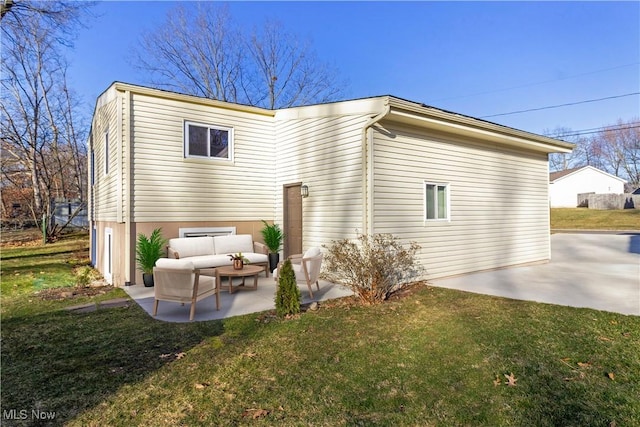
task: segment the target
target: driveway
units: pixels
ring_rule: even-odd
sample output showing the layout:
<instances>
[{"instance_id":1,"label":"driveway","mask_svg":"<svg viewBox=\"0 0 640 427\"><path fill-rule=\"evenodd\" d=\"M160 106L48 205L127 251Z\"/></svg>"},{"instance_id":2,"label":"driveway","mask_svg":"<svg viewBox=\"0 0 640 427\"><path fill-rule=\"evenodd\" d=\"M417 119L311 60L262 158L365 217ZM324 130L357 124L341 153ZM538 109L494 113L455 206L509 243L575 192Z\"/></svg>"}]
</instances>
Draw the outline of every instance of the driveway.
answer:
<instances>
[{"instance_id":1,"label":"driveway","mask_svg":"<svg viewBox=\"0 0 640 427\"><path fill-rule=\"evenodd\" d=\"M632 315L640 315L640 233L622 233L616 234L589 233L569 234L552 234L551 239L551 259L549 263L490 271L449 278L429 280L430 284L441 287L510 298L577 307L584 307Z\"/></svg>"}]
</instances>

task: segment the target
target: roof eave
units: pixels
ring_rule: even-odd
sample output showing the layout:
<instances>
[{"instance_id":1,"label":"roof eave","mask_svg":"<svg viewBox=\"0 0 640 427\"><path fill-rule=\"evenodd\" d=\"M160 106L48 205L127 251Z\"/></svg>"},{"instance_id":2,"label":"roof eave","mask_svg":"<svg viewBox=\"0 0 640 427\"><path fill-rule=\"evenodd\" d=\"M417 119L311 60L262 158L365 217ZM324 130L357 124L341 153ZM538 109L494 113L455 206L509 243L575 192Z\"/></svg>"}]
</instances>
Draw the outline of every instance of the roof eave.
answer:
<instances>
[{"instance_id":1,"label":"roof eave","mask_svg":"<svg viewBox=\"0 0 640 427\"><path fill-rule=\"evenodd\" d=\"M570 153L576 144L570 143L508 127L431 107L392 97L390 99L391 110L386 119L426 127L432 129L460 135L464 135L493 142L498 142L513 146L522 147L548 153Z\"/></svg>"}]
</instances>

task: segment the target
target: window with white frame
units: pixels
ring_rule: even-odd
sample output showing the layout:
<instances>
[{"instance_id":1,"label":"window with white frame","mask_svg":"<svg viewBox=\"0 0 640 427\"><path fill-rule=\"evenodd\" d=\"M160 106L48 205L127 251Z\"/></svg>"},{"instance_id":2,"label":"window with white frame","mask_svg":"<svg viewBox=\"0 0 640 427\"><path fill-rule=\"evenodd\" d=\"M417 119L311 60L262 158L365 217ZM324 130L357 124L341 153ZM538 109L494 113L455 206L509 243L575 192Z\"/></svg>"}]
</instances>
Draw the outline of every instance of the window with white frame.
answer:
<instances>
[{"instance_id":1,"label":"window with white frame","mask_svg":"<svg viewBox=\"0 0 640 427\"><path fill-rule=\"evenodd\" d=\"M233 146L233 129L231 128L212 125L207 125L191 122L185 122L184 142L185 146L185 157L209 158L223 160L232 160Z\"/></svg>"},{"instance_id":2,"label":"window with white frame","mask_svg":"<svg viewBox=\"0 0 640 427\"><path fill-rule=\"evenodd\" d=\"M437 183L424 181L425 189L425 221L449 220L449 183Z\"/></svg>"}]
</instances>

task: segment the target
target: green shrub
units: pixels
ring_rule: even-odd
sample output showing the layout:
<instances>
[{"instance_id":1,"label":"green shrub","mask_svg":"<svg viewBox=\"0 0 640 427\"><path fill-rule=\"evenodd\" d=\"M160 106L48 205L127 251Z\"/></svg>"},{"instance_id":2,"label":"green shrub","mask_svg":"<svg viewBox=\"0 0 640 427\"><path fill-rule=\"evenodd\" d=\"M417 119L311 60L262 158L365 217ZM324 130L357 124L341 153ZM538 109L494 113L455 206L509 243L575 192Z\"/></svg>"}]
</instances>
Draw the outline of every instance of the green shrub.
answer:
<instances>
[{"instance_id":1,"label":"green shrub","mask_svg":"<svg viewBox=\"0 0 640 427\"><path fill-rule=\"evenodd\" d=\"M326 280L344 285L353 291L365 304L374 304L386 300L392 293L413 282L419 280L424 271L415 257L420 247L416 242L410 242L408 249L404 247L397 238L390 234L378 234L370 235L360 234L356 241L345 239L337 241L333 241L330 247L322 246L327 249L323 263L323 270L321 277Z\"/></svg>"},{"instance_id":2,"label":"green shrub","mask_svg":"<svg viewBox=\"0 0 640 427\"><path fill-rule=\"evenodd\" d=\"M277 317L283 317L296 314L300 312L300 306L301 294L296 282L295 274L290 260L286 260L279 270L278 287L275 302Z\"/></svg>"}]
</instances>

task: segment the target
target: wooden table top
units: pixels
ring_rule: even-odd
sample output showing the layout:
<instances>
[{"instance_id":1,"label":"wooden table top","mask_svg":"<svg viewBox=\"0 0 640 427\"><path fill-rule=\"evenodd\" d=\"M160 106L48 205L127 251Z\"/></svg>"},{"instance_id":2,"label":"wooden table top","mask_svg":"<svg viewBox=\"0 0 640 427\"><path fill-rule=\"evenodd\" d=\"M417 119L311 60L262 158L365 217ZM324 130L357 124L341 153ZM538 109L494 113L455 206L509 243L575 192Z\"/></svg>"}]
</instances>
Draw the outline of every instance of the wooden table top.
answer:
<instances>
[{"instance_id":1,"label":"wooden table top","mask_svg":"<svg viewBox=\"0 0 640 427\"><path fill-rule=\"evenodd\" d=\"M216 268L216 272L221 276L231 276L238 277L254 275L264 271L264 267L255 266L251 265L244 265L243 269L239 270L233 268L233 266L225 266Z\"/></svg>"}]
</instances>

